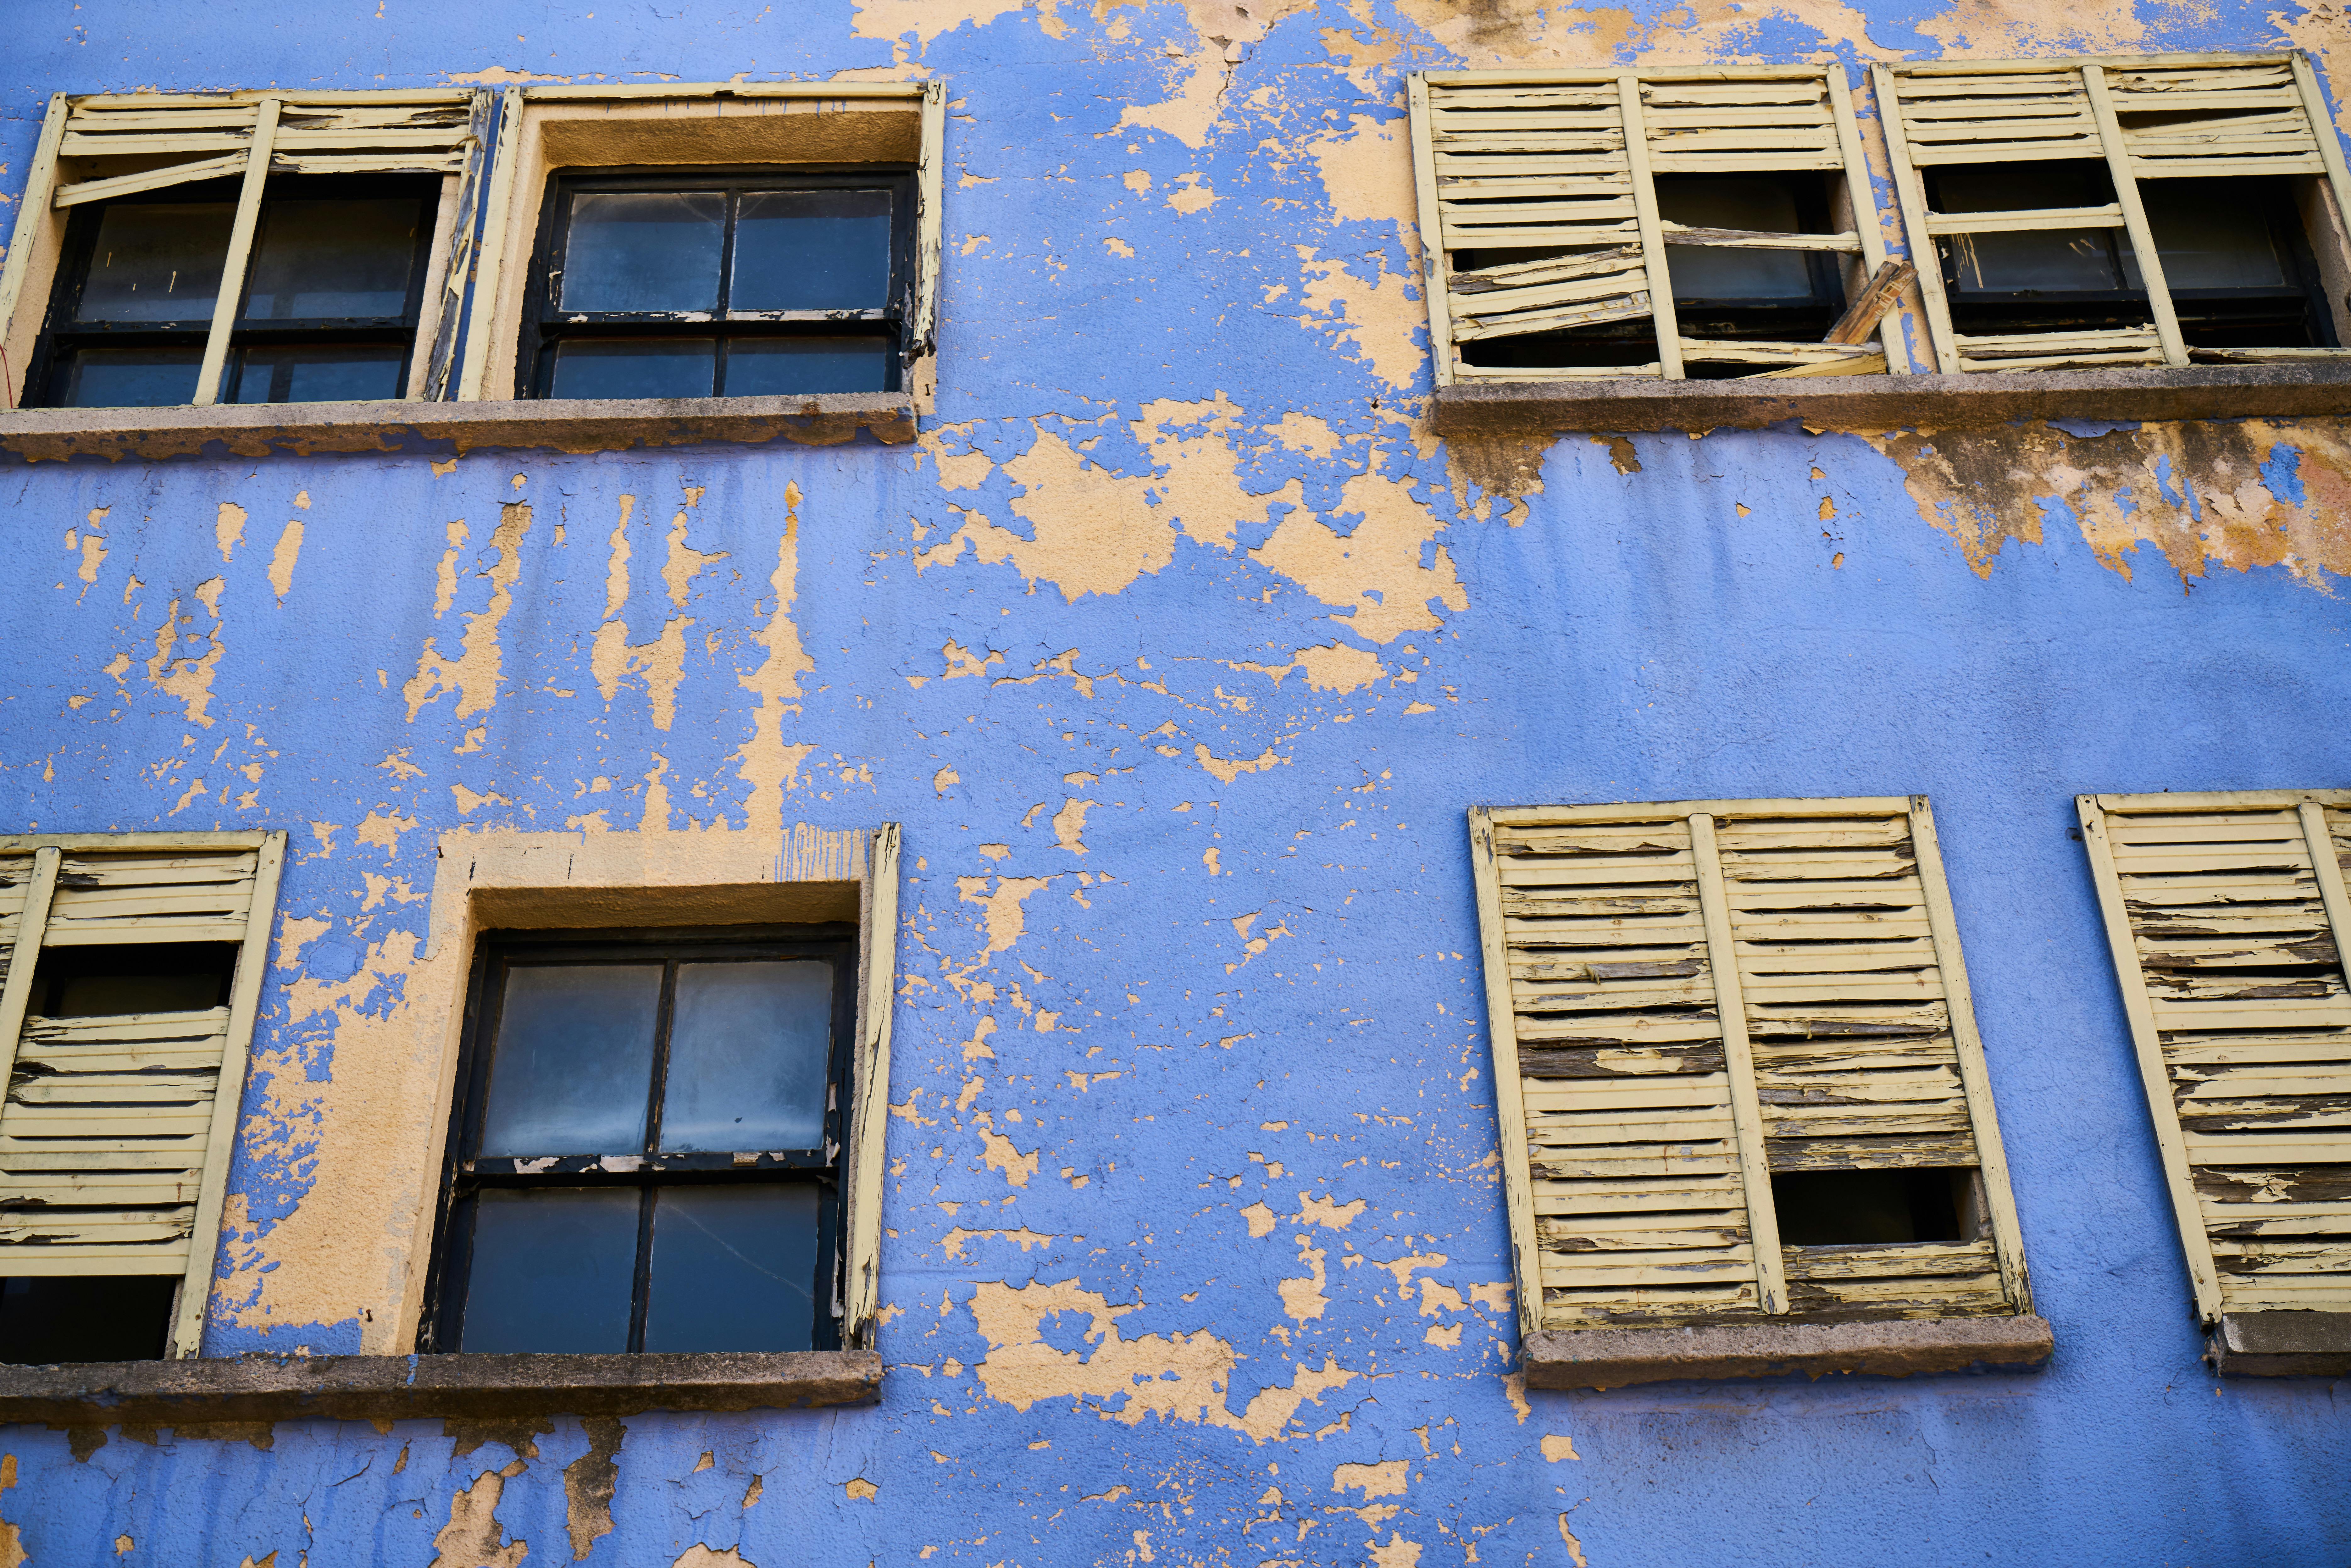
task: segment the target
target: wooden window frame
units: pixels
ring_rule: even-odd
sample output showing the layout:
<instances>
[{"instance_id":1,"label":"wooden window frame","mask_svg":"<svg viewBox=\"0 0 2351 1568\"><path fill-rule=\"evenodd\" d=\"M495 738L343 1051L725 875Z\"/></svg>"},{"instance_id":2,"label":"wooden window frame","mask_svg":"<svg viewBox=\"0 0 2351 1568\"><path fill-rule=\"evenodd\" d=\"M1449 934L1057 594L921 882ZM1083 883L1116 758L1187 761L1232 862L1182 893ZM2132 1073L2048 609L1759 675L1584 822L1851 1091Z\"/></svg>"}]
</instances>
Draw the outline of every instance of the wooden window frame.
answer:
<instances>
[{"instance_id":1,"label":"wooden window frame","mask_svg":"<svg viewBox=\"0 0 2351 1568\"><path fill-rule=\"evenodd\" d=\"M913 169L914 188L913 288L901 335L900 387L926 413L935 390L935 330L941 255L946 84L936 78L925 82L818 81L606 87L517 86L504 91L456 396L460 402L508 401L528 395L520 377L530 298L542 283L535 242L559 178L568 172L674 166L684 169L892 166ZM718 407L741 400L694 400Z\"/></svg>"},{"instance_id":2,"label":"wooden window frame","mask_svg":"<svg viewBox=\"0 0 2351 1568\"><path fill-rule=\"evenodd\" d=\"M2032 1311L2029 1277L1951 902L1928 801L1917 797L1643 802L1577 806L1471 809L1469 828L1497 1092L1502 1165L1522 1337L1569 1341L1628 1322L1678 1329L1686 1325L1795 1326L1855 1315L1791 1312L1787 1268L1772 1202L1767 1113L1759 1094L1741 966L1716 964L1712 955L1740 950L1735 917L1715 839L1719 821L1906 817L1923 923L1946 1009L1948 1032L1980 1178L1981 1228L1997 1267L2001 1303L1951 1308L1977 1318L2028 1318ZM1694 943L1718 1018L1730 1140L1751 1260L1751 1304L1635 1307L1579 1320L1546 1316L1544 1257L1537 1213L1521 1039L1498 832L1629 825L1687 832L1691 884L1704 935ZM1931 1301L1900 1303L1900 1318L1943 1319ZM1606 1263L1606 1251L1572 1251L1563 1255ZM1796 1163L1782 1169L1847 1168Z\"/></svg>"},{"instance_id":3,"label":"wooden window frame","mask_svg":"<svg viewBox=\"0 0 2351 1568\"><path fill-rule=\"evenodd\" d=\"M1919 268L1919 280L1936 367L1942 374L2144 366L2183 370L2192 363L2351 362L2351 348L2198 349L2185 343L2139 189L2144 180L2296 173L2313 180L2301 213L2339 344L2351 344L2342 297L2351 253L2344 219L2351 211L2351 175L2314 68L2305 52L2296 50L2214 54L2116 55L2037 59L1923 61L1871 67L1905 228ZM1948 235L2091 227L2121 228L2138 264L2152 324L2147 329L1967 339L1956 332L1936 241ZM2009 146L1988 140L1952 144L1986 150L1979 163L2039 159L2103 161L2117 200L2106 207L2029 212L1942 214L1928 207L1922 170L1963 160L1919 152L1907 124L1904 85L1952 78L2063 75L2071 72L2081 86L2081 104L2052 110L2044 139ZM2254 66L2287 68L2312 149L2296 159L2214 159L2197 164L2178 152L2147 145L2136 152L2120 113L2109 74Z\"/></svg>"},{"instance_id":4,"label":"wooden window frame","mask_svg":"<svg viewBox=\"0 0 2351 1568\"><path fill-rule=\"evenodd\" d=\"M221 287L208 328L193 406L217 404L262 204L271 174L431 174L442 181L403 397L435 401L449 396L462 300L472 267L476 196L482 185L494 97L486 89L305 92L271 90L214 93L55 94L49 102L0 277L0 407L23 407L66 250L70 210L83 204L231 176L241 181ZM149 168L157 158L190 154L193 161Z\"/></svg>"},{"instance_id":5,"label":"wooden window frame","mask_svg":"<svg viewBox=\"0 0 2351 1568\"><path fill-rule=\"evenodd\" d=\"M1408 78L1407 97L1436 386L1635 378L1682 381L1686 360L1701 356L1776 366L1747 380L1908 369L1896 317L1889 313L1878 319L1879 350L1841 343L1726 346L1686 340L1679 332L1670 282L1661 290L1652 281L1670 277L1669 244L1745 245L1858 259L1845 278L1847 300L1855 300L1886 260L1880 217L1843 66L1841 65L1656 68L1639 69L1427 71ZM1632 219L1625 238L1639 247L1641 287L1631 298L1645 301L1656 335L1658 361L1648 367L1477 368L1459 363L1449 254L1458 247L1448 242L1436 121L1446 90L1511 88L1588 87L1615 92ZM1819 81L1825 95L1836 154L1834 164L1804 163L1792 155L1775 161L1767 150L1715 155L1674 151L1671 127L1650 124L1643 89L1684 85L1711 87L1777 81ZM1653 179L1660 172L1776 172L1806 167L1842 174L1852 229L1813 236L1709 235L1704 239L1660 219ZM1605 152L1574 161L1592 163L1604 177L1613 175L1617 158ZM1530 177L1531 183L1576 176Z\"/></svg>"},{"instance_id":6,"label":"wooden window frame","mask_svg":"<svg viewBox=\"0 0 2351 1568\"><path fill-rule=\"evenodd\" d=\"M168 1273L181 1278L164 1354L170 1360L199 1355L217 1256L228 1171L235 1150L250 1047L273 927L287 834L276 831L21 835L0 836L0 853L31 853L32 868L21 906L0 913L0 928L10 937L10 962L0 995L0 1084L9 1083L17 1059L38 960L23 961L52 944L60 874L67 857L81 853L165 853L194 857L252 856L253 872L210 1110L210 1120L184 1262L176 1270L137 1266L138 1259L38 1258L34 1248L0 1248L0 1274L106 1275ZM158 916L147 916L128 926L134 941L174 940ZM105 930L71 932L74 946L104 945L111 939ZM182 935L176 940L221 940Z\"/></svg>"}]
</instances>

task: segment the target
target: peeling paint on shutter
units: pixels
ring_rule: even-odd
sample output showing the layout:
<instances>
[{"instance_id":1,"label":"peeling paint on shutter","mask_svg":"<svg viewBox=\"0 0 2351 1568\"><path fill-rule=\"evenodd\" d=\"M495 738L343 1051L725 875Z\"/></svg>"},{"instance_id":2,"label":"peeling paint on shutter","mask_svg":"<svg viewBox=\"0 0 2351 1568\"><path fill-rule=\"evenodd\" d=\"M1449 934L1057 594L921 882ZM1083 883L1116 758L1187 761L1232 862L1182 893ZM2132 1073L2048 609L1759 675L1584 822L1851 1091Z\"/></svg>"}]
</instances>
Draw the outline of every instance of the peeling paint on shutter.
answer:
<instances>
[{"instance_id":1,"label":"peeling paint on shutter","mask_svg":"<svg viewBox=\"0 0 2351 1568\"><path fill-rule=\"evenodd\" d=\"M281 832L0 840L0 931L12 938L5 987L0 993L0 1040L5 1040L6 1097L0 1106L0 1275L179 1275L184 1281L173 1326L172 1354L196 1354L285 836ZM38 950L120 944L238 943L229 1004L194 1011L50 1019L40 1015L31 988Z\"/></svg>"},{"instance_id":2,"label":"peeling paint on shutter","mask_svg":"<svg viewBox=\"0 0 2351 1568\"><path fill-rule=\"evenodd\" d=\"M2030 1312L2029 1292L1953 922L1925 800L1697 802L1474 811L1470 821L1524 1327L1529 1330L1779 1315L1929 1317ZM1781 1246L1770 1181L1772 1173L1907 1167L1976 1170L1983 1211L1974 1238L1881 1246Z\"/></svg>"},{"instance_id":3,"label":"peeling paint on shutter","mask_svg":"<svg viewBox=\"0 0 2351 1568\"><path fill-rule=\"evenodd\" d=\"M2351 851L2351 796L2339 792L2251 792L2225 795L2081 796L2079 810L2200 1313L2209 1323L2223 1313L2283 1310L2351 1312L2351 1007L2342 956L2347 925L2342 861Z\"/></svg>"},{"instance_id":4,"label":"peeling paint on shutter","mask_svg":"<svg viewBox=\"0 0 2351 1568\"><path fill-rule=\"evenodd\" d=\"M879 1249L886 1158L891 1030L897 980L896 932L898 923L901 828L886 822L872 833L862 894L860 992L848 1154L843 1176L847 1190L841 1289L842 1343L854 1347L870 1346L879 1308Z\"/></svg>"}]
</instances>

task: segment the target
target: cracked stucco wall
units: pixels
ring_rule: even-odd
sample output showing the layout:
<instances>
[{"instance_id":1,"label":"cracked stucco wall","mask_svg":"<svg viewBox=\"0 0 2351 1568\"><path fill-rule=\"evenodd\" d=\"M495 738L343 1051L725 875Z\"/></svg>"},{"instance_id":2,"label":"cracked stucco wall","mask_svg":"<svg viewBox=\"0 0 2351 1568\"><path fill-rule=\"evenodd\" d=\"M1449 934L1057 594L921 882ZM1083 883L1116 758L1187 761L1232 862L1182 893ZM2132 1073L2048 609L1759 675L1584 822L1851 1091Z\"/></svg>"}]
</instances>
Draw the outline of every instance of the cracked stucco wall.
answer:
<instances>
[{"instance_id":1,"label":"cracked stucco wall","mask_svg":"<svg viewBox=\"0 0 2351 1568\"><path fill-rule=\"evenodd\" d=\"M45 465L0 473L16 586L0 612L0 800L19 829L283 826L294 834L206 1349L394 1352L416 1241L401 1197L436 1135L413 1043L448 1004L423 980L439 846L448 834L636 834L649 864L724 863L810 830L904 822L908 867L883 1266L884 1402L872 1410L762 1416L0 1434L0 1564L1102 1563L1383 1564L1955 1562L2339 1563L2351 1541L2338 1396L2314 1381L2220 1385L2205 1375L2067 800L2074 791L2337 784L2346 771L2345 435L2334 421L1816 437L1788 430L1449 449L1431 437L1400 73L1433 66L2333 46L2332 7L1730 3L1609 9L1429 0L886 0L597 6L347 0L218 11L134 1L24 17L6 60L0 187L16 188L50 90L863 73L951 82L940 413L914 447ZM2042 1376L1530 1395L1519 1387L1462 811L1469 802L1914 792L1936 797L2041 1304L2061 1348Z\"/></svg>"}]
</instances>

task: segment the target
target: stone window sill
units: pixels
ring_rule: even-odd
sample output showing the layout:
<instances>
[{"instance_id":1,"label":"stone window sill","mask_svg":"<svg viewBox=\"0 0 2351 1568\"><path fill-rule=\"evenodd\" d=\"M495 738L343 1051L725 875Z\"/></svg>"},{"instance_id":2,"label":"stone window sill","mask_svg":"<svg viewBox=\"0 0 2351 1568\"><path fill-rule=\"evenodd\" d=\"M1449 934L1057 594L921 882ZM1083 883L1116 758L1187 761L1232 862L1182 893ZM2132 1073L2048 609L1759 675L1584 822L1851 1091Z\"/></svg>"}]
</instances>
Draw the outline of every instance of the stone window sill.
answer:
<instances>
[{"instance_id":1,"label":"stone window sill","mask_svg":"<svg viewBox=\"0 0 2351 1568\"><path fill-rule=\"evenodd\" d=\"M2133 422L2346 415L2351 413L2351 362L1918 376L1862 375L1787 379L1667 382L1646 378L1564 382L1456 385L1437 389L1430 407L1434 431L1446 437L1520 437L1560 432L1624 433L1761 428L1791 421L1817 431L1964 428L2053 419Z\"/></svg>"},{"instance_id":2,"label":"stone window sill","mask_svg":"<svg viewBox=\"0 0 2351 1568\"><path fill-rule=\"evenodd\" d=\"M57 1426L165 1426L320 1418L390 1420L438 1417L488 1419L544 1415L623 1416L653 1410L702 1412L872 1404L878 1400L883 1364L872 1350L761 1354L458 1354L404 1356L273 1356L30 1366L0 1365L0 1423L39 1422Z\"/></svg>"},{"instance_id":3,"label":"stone window sill","mask_svg":"<svg viewBox=\"0 0 2351 1568\"><path fill-rule=\"evenodd\" d=\"M466 452L481 449L530 449L588 452L714 443L838 445L865 434L884 444L906 444L916 437L917 400L904 393L833 393L801 397L607 401L399 402L117 409L29 409L0 413L0 451L30 462L83 457L139 461L227 455L243 457L338 452Z\"/></svg>"},{"instance_id":4,"label":"stone window sill","mask_svg":"<svg viewBox=\"0 0 2351 1568\"><path fill-rule=\"evenodd\" d=\"M2039 1316L1829 1322L1770 1322L1755 1324L1545 1331L1526 1337L1520 1351L1527 1387L1551 1389L1603 1389L1675 1380L1864 1374L1894 1376L1978 1371L2032 1371L2046 1364L2053 1346L2051 1326Z\"/></svg>"},{"instance_id":5,"label":"stone window sill","mask_svg":"<svg viewBox=\"0 0 2351 1568\"><path fill-rule=\"evenodd\" d=\"M2224 1314L2210 1335L2208 1357L2216 1372L2224 1375L2280 1376L2306 1375L2338 1377L2351 1375L2351 1312L2304 1311L2267 1311Z\"/></svg>"}]
</instances>

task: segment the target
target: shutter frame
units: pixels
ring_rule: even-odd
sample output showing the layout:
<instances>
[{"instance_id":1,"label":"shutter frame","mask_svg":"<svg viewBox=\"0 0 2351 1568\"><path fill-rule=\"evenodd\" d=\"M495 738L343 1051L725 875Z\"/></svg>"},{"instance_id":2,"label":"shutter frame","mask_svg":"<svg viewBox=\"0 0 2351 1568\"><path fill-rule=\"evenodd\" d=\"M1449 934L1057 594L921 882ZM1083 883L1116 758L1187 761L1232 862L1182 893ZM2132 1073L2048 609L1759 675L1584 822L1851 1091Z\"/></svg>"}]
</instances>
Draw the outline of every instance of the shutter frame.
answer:
<instances>
[{"instance_id":1,"label":"shutter frame","mask_svg":"<svg viewBox=\"0 0 2351 1568\"><path fill-rule=\"evenodd\" d=\"M898 823L883 823L871 833L862 901L857 1037L853 1046L852 1128L843 1176L847 1198L842 1260L842 1343L852 1348L869 1348L877 1325L879 1257L886 1157L892 1019L896 989L901 829Z\"/></svg>"}]
</instances>

